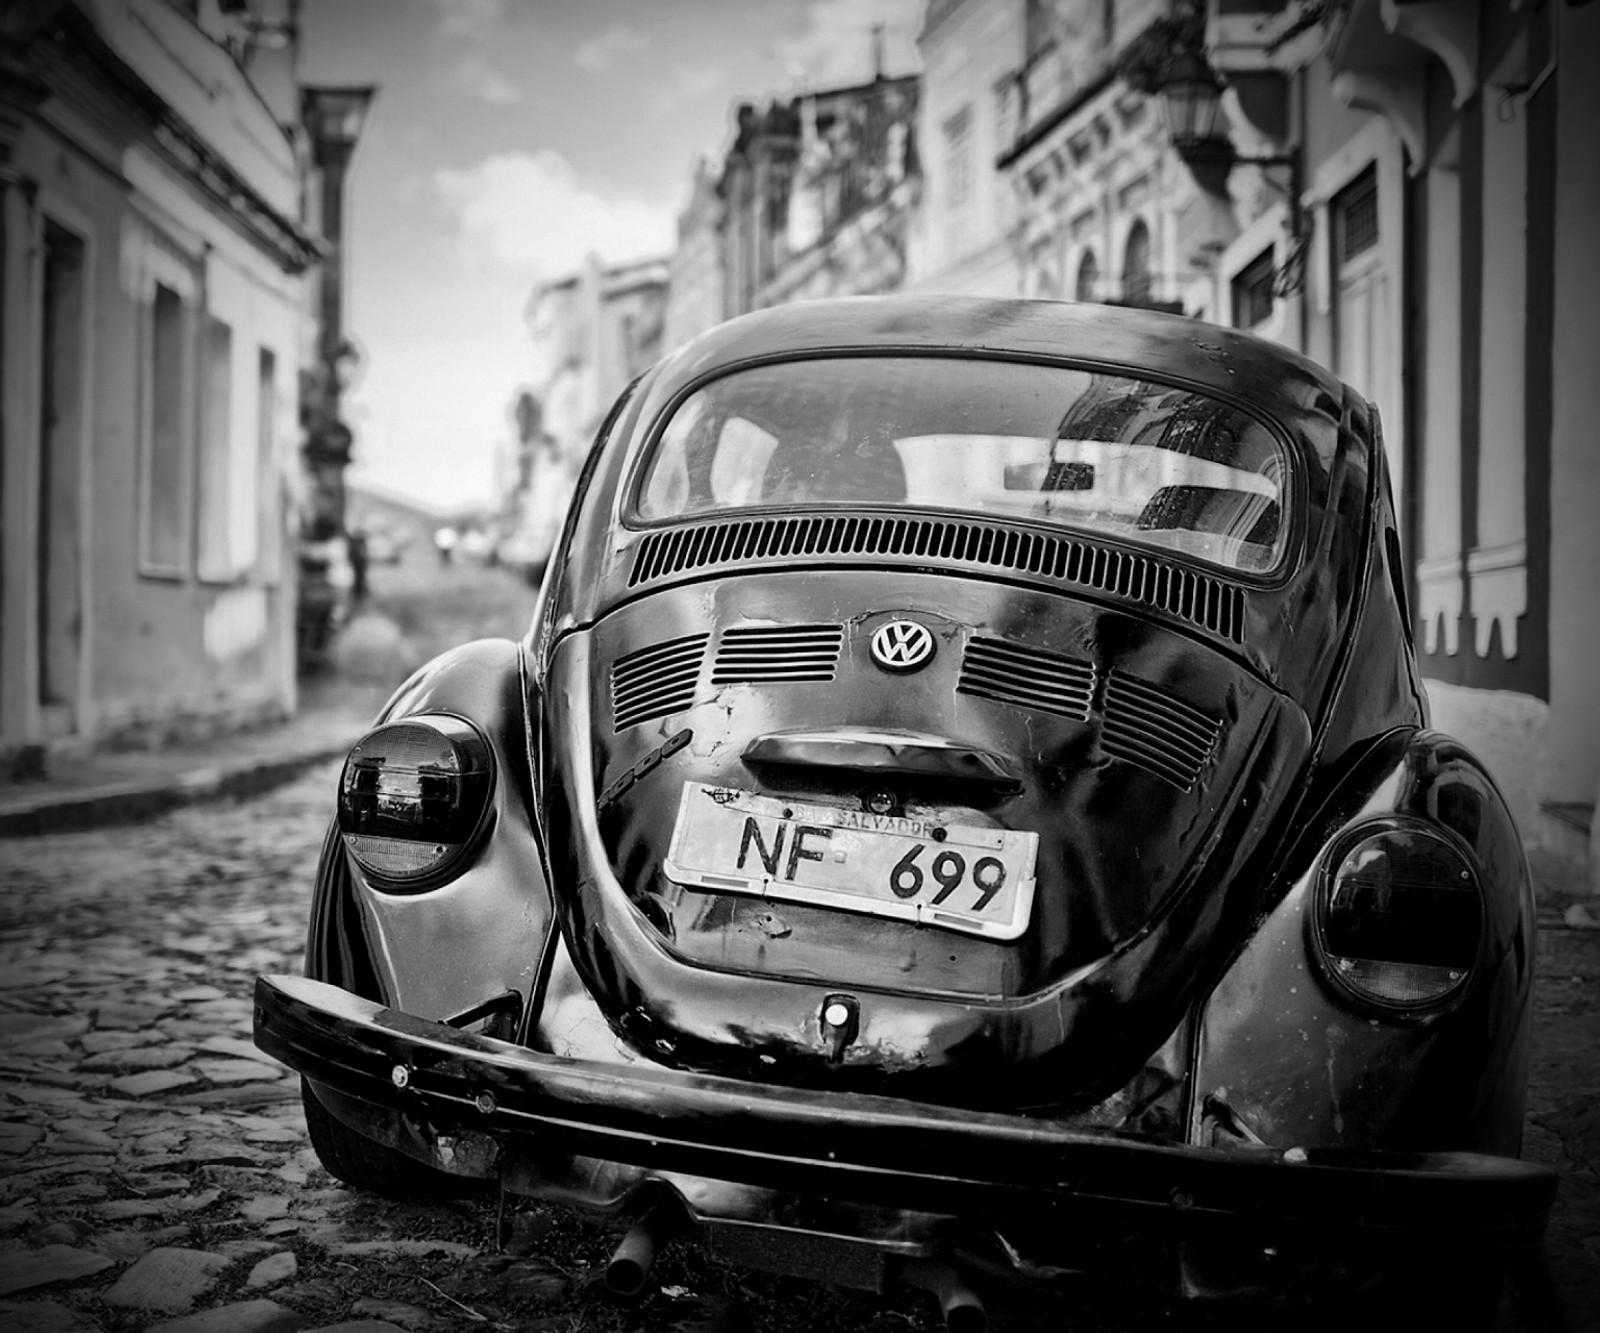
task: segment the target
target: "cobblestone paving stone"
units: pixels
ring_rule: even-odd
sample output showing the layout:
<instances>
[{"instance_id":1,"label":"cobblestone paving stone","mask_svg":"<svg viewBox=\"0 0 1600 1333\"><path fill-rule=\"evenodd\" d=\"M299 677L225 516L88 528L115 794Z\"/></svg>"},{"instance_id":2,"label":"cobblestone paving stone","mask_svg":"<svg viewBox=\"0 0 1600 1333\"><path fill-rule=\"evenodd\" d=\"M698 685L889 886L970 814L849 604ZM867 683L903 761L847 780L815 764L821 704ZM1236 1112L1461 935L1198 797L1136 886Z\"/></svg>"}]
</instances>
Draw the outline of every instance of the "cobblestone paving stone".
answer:
<instances>
[{"instance_id":1,"label":"cobblestone paving stone","mask_svg":"<svg viewBox=\"0 0 1600 1333\"><path fill-rule=\"evenodd\" d=\"M619 1305L597 1282L620 1232L600 1221L525 1202L510 1214L508 1243L498 1246L493 1198L404 1205L341 1186L320 1167L306 1139L297 1079L251 1044L251 987L258 972L299 972L313 867L337 770L328 764L255 801L184 808L142 826L0 842L0 1331L134 1333L442 1333L456 1329L621 1333L625 1330L865 1330L930 1333L940 1325L927 1296L911 1291L871 1296L716 1267L695 1245L675 1244L661 1258L643 1300ZM1569 1313L1564 1333L1600 1326L1569 1314L1600 1289L1600 1249L1600 1074L1584 1035L1599 1036L1600 932L1555 913L1542 953L1556 973L1540 991L1541 1023L1560 1024L1561 1039L1536 1050L1529 1152L1563 1167L1565 1211L1553 1231ZM1085 1305L1072 1328L1171 1328L1165 1315L1134 1323ZM996 1325L1027 1330L1063 1327L1059 1306L1040 1312L1023 1305ZM1561 1327L1536 1312L1515 1317L1517 1331Z\"/></svg>"}]
</instances>

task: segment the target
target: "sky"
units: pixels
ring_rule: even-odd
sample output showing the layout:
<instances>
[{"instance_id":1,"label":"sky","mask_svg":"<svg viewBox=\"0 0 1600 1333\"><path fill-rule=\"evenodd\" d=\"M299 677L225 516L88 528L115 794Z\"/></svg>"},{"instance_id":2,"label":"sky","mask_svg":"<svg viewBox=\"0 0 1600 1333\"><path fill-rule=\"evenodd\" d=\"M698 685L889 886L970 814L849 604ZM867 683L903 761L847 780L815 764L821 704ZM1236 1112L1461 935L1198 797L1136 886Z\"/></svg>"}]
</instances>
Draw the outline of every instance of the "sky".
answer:
<instances>
[{"instance_id":1,"label":"sky","mask_svg":"<svg viewBox=\"0 0 1600 1333\"><path fill-rule=\"evenodd\" d=\"M872 75L872 26L885 25L885 73L899 75L918 69L915 39L926 0L304 0L300 78L307 85L374 83L379 89L356 150L347 194L346 329L364 358L345 408L356 438L352 476L446 510L490 499L495 444L510 438L509 404L531 369L532 351L521 313L536 282L575 271L590 250L608 264L670 253L698 157L721 158L738 103L863 81Z\"/></svg>"}]
</instances>

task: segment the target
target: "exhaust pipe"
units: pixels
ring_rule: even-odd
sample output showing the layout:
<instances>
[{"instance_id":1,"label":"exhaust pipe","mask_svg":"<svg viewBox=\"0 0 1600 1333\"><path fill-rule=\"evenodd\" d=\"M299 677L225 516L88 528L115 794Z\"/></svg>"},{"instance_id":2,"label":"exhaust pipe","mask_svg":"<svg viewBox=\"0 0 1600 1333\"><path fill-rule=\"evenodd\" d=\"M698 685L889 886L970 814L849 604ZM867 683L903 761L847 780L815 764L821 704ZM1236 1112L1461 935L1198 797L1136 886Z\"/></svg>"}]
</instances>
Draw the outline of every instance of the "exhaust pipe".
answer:
<instances>
[{"instance_id":1,"label":"exhaust pipe","mask_svg":"<svg viewBox=\"0 0 1600 1333\"><path fill-rule=\"evenodd\" d=\"M949 1263L930 1262L908 1264L902 1275L907 1282L930 1292L939 1302L947 1333L985 1333L988 1323L987 1314L982 1298L975 1292L961 1273Z\"/></svg>"},{"instance_id":2,"label":"exhaust pipe","mask_svg":"<svg viewBox=\"0 0 1600 1333\"><path fill-rule=\"evenodd\" d=\"M633 1225L616 1248L607 1266L605 1280L608 1291L614 1295L627 1298L635 1297L642 1291L659 1248L663 1247L678 1230L679 1220L675 1208L659 1203L648 1208Z\"/></svg>"}]
</instances>

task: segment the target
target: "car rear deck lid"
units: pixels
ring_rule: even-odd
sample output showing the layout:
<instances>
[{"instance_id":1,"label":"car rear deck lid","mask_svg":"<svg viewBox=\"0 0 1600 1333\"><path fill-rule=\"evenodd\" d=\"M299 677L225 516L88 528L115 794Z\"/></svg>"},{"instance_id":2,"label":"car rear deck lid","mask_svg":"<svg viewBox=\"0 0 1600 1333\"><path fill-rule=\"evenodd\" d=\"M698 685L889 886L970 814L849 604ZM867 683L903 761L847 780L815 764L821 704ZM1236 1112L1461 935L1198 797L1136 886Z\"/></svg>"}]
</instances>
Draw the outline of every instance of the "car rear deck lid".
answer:
<instances>
[{"instance_id":1,"label":"car rear deck lid","mask_svg":"<svg viewBox=\"0 0 1600 1333\"><path fill-rule=\"evenodd\" d=\"M898 730L855 728L818 731L790 731L770 733L752 739L742 753L746 764L778 764L849 769L880 774L958 779L1010 790L1021 790L1021 780L1006 760L993 752L964 745L936 735Z\"/></svg>"}]
</instances>

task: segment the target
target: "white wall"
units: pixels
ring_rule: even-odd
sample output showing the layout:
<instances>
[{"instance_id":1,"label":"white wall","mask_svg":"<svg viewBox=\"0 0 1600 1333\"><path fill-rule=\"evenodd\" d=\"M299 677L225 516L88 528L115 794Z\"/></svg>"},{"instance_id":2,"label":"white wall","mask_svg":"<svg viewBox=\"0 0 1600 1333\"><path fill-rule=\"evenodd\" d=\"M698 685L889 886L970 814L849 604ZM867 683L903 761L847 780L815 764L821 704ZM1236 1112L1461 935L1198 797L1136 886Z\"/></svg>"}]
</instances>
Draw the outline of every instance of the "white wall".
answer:
<instances>
[{"instance_id":1,"label":"white wall","mask_svg":"<svg viewBox=\"0 0 1600 1333\"><path fill-rule=\"evenodd\" d=\"M1010 135L1000 123L997 87L1020 67L1023 57L1022 0L968 0L918 42L924 64L918 114L918 152L923 178L920 215L909 247L906 282L907 290L978 294L1015 295L1018 290L1015 265L1007 236L1016 214L1010 182L995 169L995 158L1009 146ZM947 206L946 125L963 107L971 107L974 195L962 218L953 217Z\"/></svg>"}]
</instances>

